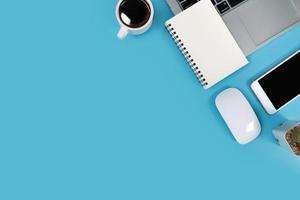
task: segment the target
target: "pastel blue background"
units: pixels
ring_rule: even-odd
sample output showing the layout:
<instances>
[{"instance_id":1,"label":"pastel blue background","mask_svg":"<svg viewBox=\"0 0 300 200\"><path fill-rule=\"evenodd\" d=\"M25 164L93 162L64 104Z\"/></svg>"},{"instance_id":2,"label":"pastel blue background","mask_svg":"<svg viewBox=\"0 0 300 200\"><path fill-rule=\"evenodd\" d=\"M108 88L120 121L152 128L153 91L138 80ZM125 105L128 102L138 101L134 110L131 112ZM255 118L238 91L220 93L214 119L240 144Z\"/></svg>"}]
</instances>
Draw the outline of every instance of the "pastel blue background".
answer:
<instances>
[{"instance_id":1,"label":"pastel blue background","mask_svg":"<svg viewBox=\"0 0 300 200\"><path fill-rule=\"evenodd\" d=\"M300 98L275 115L268 117L249 88L251 82L293 52L300 48L300 27L295 28L250 56L250 64L221 83L206 91L202 89L162 24L172 15L164 0L152 0L156 11L154 23L150 31L140 37L129 37L122 42L117 39L118 24L114 12L117 1L89 0L57 0L49 1L27 0L0 1L0 199L6 200L15 199L104 199L128 199L132 200L149 199L280 199L297 198L299 192L300 160L277 145L271 134L271 130L287 119L300 120ZM260 137L249 145L241 146L236 143L218 113L214 105L215 96L224 89L231 86L239 88L248 98L258 115L263 127Z\"/></svg>"}]
</instances>

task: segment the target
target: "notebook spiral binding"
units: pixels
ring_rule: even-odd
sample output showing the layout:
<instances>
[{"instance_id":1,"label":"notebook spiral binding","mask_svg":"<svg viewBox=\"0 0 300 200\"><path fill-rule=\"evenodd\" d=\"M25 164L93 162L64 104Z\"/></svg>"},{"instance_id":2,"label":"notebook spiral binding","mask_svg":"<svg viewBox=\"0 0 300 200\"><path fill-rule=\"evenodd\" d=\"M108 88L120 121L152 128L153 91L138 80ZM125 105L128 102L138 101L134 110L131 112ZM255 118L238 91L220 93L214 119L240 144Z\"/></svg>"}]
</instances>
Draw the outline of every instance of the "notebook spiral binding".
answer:
<instances>
[{"instance_id":1,"label":"notebook spiral binding","mask_svg":"<svg viewBox=\"0 0 300 200\"><path fill-rule=\"evenodd\" d=\"M181 40L179 36L176 32L172 26L172 24L167 24L167 29L175 42L177 45L179 49L185 57L187 61L191 67L197 77L197 78L200 82L202 86L204 86L208 85L208 83L204 77L202 73L192 57L189 53L189 52L186 48L184 44Z\"/></svg>"}]
</instances>

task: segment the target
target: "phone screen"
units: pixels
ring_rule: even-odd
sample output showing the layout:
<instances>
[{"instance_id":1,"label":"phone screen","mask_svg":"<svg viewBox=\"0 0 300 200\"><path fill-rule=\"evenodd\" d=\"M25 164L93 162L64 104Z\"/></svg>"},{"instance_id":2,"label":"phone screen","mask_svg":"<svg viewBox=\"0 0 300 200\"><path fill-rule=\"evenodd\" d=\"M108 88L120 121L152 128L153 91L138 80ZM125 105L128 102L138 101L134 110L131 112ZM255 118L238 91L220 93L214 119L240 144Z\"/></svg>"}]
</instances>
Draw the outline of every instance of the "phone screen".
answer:
<instances>
[{"instance_id":1,"label":"phone screen","mask_svg":"<svg viewBox=\"0 0 300 200\"><path fill-rule=\"evenodd\" d=\"M274 106L277 110L283 106L294 98L300 94L300 52L291 58L281 65L265 76L258 81L261 86Z\"/></svg>"}]
</instances>

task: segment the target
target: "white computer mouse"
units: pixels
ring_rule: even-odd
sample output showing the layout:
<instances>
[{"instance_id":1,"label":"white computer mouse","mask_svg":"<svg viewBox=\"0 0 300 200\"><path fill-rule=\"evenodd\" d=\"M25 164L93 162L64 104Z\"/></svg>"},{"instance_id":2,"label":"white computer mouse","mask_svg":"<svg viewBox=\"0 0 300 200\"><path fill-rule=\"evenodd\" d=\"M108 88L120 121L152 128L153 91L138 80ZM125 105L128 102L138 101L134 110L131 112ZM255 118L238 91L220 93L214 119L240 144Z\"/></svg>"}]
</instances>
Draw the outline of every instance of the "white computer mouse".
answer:
<instances>
[{"instance_id":1,"label":"white computer mouse","mask_svg":"<svg viewBox=\"0 0 300 200\"><path fill-rule=\"evenodd\" d=\"M234 88L229 88L220 93L216 98L215 102L218 109L237 142L241 144L246 144L252 141L260 134L261 130L261 126L259 121L255 113L250 104L242 93L238 89Z\"/></svg>"}]
</instances>

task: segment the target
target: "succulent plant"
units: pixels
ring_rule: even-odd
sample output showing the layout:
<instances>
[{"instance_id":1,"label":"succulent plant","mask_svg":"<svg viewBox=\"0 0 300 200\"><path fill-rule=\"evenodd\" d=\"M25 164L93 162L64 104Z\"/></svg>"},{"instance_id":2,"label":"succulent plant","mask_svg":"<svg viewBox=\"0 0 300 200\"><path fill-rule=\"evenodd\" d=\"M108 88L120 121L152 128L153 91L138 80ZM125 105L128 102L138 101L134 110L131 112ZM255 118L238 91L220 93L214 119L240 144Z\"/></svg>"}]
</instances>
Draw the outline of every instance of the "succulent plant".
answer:
<instances>
[{"instance_id":1,"label":"succulent plant","mask_svg":"<svg viewBox=\"0 0 300 200\"><path fill-rule=\"evenodd\" d=\"M294 142L296 142L299 146L300 144L300 127L296 127L292 132L292 138Z\"/></svg>"}]
</instances>

